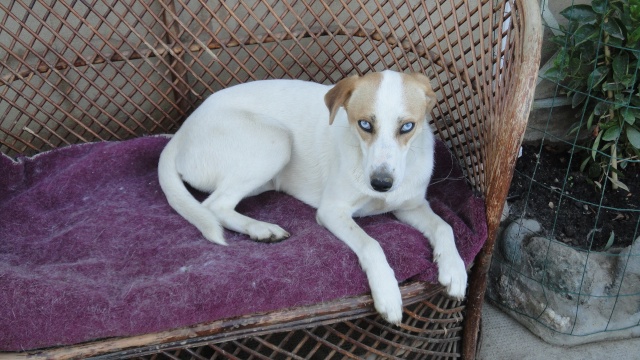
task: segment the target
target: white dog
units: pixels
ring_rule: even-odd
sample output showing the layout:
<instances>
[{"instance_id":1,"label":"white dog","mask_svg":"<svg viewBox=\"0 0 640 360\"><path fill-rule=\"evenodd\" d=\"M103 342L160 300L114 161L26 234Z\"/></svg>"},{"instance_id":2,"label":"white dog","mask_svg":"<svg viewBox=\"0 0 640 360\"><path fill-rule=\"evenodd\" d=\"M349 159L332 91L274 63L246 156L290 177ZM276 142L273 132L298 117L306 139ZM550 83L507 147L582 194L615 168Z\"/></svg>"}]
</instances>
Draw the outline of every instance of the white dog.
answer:
<instances>
[{"instance_id":1,"label":"white dog","mask_svg":"<svg viewBox=\"0 0 640 360\"><path fill-rule=\"evenodd\" d=\"M332 86L296 80L278 80L256 81L236 86L214 93L188 118L163 151L159 163L159 181L170 205L181 215L200 230L207 240L225 245L222 227L245 234L258 241L278 241L290 235L279 226L250 218L235 211L236 205L244 198L269 190L283 191L316 208L318 221L353 250L367 276L377 311L390 323L398 324L402 318L402 300L397 281L378 242L365 233L352 217L392 212L397 218L421 231L430 242L439 268L439 282L445 286L449 295L456 298L464 298L467 279L465 266L455 246L452 228L432 211L425 197L434 162L434 136L427 123L427 116L437 100L426 76L385 71L358 77L349 77ZM201 204L188 192L183 181L200 190L213 193Z\"/></svg>"}]
</instances>

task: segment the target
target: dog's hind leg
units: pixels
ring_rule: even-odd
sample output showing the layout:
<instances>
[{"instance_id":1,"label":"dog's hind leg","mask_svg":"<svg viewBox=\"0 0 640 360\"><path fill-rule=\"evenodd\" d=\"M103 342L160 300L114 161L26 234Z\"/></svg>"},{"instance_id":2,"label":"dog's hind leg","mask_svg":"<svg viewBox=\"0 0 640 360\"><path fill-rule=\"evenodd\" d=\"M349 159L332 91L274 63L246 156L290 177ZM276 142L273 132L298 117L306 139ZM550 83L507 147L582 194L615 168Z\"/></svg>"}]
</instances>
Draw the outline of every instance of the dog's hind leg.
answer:
<instances>
[{"instance_id":1,"label":"dog's hind leg","mask_svg":"<svg viewBox=\"0 0 640 360\"><path fill-rule=\"evenodd\" d=\"M234 209L242 199L251 194L255 190L245 186L235 186L231 189L224 187L220 188L202 203L213 212L225 228L250 236L252 240L267 242L274 242L289 238L289 233L277 225L257 220L239 213Z\"/></svg>"},{"instance_id":2,"label":"dog's hind leg","mask_svg":"<svg viewBox=\"0 0 640 360\"><path fill-rule=\"evenodd\" d=\"M273 242L282 240L289 237L289 233L277 225L257 220L239 213L235 209L238 203L246 197L255 195L268 190L274 190L273 178L288 164L291 154L291 142L286 132L276 127L263 124L261 127L247 129L247 132L256 132L249 134L245 133L251 141L242 141L242 148L232 152L228 152L224 158L217 160L225 164L218 164L221 168L229 170L220 178L215 190L202 204L213 212L223 226L230 230L245 234L258 241Z\"/></svg>"}]
</instances>

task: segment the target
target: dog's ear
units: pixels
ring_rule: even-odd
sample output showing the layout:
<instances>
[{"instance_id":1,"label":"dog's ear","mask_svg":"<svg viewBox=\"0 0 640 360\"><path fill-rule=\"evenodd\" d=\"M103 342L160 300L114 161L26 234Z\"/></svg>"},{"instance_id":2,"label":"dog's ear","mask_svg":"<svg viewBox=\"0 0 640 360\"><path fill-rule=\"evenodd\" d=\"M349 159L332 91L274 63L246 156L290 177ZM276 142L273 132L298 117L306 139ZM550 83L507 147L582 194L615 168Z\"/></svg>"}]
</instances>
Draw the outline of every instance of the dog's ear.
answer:
<instances>
[{"instance_id":1,"label":"dog's ear","mask_svg":"<svg viewBox=\"0 0 640 360\"><path fill-rule=\"evenodd\" d=\"M332 124L338 111L340 107L344 107L348 101L355 87L358 77L359 76L355 75L344 79L340 81L331 89L327 93L324 98L325 103L330 112L330 116L329 121L330 125Z\"/></svg>"},{"instance_id":2,"label":"dog's ear","mask_svg":"<svg viewBox=\"0 0 640 360\"><path fill-rule=\"evenodd\" d=\"M426 106L426 111L428 114L432 110L436 103L437 99L436 95L431 86L430 81L428 77L420 73L412 73L408 75L421 86L424 90L427 101Z\"/></svg>"}]
</instances>

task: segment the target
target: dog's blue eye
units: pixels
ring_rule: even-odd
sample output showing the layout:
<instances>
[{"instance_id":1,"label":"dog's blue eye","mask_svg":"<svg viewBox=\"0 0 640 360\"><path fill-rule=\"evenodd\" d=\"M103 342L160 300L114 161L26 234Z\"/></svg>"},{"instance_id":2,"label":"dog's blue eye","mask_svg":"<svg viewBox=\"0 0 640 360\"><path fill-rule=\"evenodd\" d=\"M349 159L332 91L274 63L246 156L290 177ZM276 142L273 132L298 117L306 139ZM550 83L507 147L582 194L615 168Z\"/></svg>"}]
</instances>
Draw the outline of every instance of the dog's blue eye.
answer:
<instances>
[{"instance_id":1,"label":"dog's blue eye","mask_svg":"<svg viewBox=\"0 0 640 360\"><path fill-rule=\"evenodd\" d=\"M372 126L370 122L365 120L360 120L359 119L358 124L363 130L367 132L371 132L372 130Z\"/></svg>"},{"instance_id":2,"label":"dog's blue eye","mask_svg":"<svg viewBox=\"0 0 640 360\"><path fill-rule=\"evenodd\" d=\"M403 134L409 132L414 128L415 124L416 123L410 122L403 124L402 127L400 129L400 133Z\"/></svg>"}]
</instances>

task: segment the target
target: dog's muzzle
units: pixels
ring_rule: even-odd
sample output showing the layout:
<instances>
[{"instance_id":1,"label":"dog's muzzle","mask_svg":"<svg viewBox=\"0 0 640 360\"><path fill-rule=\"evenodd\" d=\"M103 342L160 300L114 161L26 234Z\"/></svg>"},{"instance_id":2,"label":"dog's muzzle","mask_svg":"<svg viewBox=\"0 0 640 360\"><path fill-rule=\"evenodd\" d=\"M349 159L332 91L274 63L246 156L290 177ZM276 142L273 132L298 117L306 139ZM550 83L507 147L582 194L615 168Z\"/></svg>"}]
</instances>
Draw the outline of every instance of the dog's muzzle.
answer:
<instances>
[{"instance_id":1,"label":"dog's muzzle","mask_svg":"<svg viewBox=\"0 0 640 360\"><path fill-rule=\"evenodd\" d=\"M387 172L377 172L371 175L371 187L376 191L380 192L384 192L388 191L392 188L393 184L393 178L391 174Z\"/></svg>"}]
</instances>

